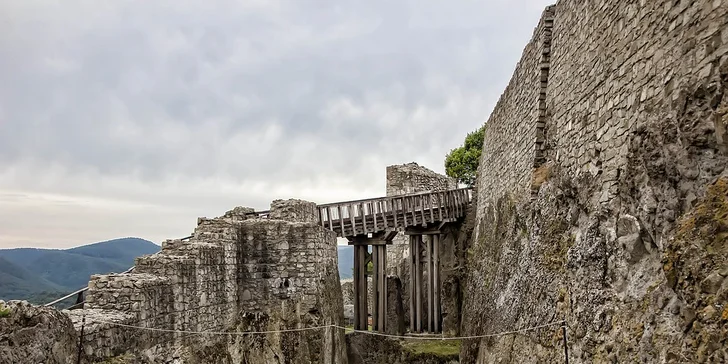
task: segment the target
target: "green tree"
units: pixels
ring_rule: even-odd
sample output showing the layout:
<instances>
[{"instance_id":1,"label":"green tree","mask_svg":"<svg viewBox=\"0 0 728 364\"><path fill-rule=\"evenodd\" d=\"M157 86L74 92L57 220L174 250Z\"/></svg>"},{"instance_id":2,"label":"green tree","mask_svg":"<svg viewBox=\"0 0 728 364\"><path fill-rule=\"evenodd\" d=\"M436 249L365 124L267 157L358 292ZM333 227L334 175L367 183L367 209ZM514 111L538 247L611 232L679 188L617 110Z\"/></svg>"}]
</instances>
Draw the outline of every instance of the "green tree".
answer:
<instances>
[{"instance_id":1,"label":"green tree","mask_svg":"<svg viewBox=\"0 0 728 364\"><path fill-rule=\"evenodd\" d=\"M475 131L467 134L463 145L450 151L445 158L445 167L447 175L454 178L460 183L466 184L471 187L474 185L483 145L484 140L485 124Z\"/></svg>"}]
</instances>

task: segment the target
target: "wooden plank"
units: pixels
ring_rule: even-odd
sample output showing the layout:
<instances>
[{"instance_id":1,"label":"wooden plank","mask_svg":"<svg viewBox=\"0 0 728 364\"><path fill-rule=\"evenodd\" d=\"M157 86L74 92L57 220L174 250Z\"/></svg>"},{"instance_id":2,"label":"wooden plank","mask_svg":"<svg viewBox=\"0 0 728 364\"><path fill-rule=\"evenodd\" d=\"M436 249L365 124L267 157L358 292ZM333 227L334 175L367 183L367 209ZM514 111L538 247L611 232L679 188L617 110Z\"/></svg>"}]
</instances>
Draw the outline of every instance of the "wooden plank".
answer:
<instances>
[{"instance_id":1,"label":"wooden plank","mask_svg":"<svg viewBox=\"0 0 728 364\"><path fill-rule=\"evenodd\" d=\"M412 225L416 225L417 221L416 214L415 197L414 196L410 196L409 198L410 202L412 217Z\"/></svg>"},{"instance_id":2,"label":"wooden plank","mask_svg":"<svg viewBox=\"0 0 728 364\"><path fill-rule=\"evenodd\" d=\"M321 226L325 228L325 222L323 216L323 212L322 208L318 208L319 217L321 224Z\"/></svg>"},{"instance_id":3,"label":"wooden plank","mask_svg":"<svg viewBox=\"0 0 728 364\"><path fill-rule=\"evenodd\" d=\"M347 206L348 214L349 212L349 217L351 224L351 228L352 232L351 234L352 236L357 234L355 218L354 217L354 206L350 204Z\"/></svg>"},{"instance_id":4,"label":"wooden plank","mask_svg":"<svg viewBox=\"0 0 728 364\"><path fill-rule=\"evenodd\" d=\"M344 227L344 219L343 217L341 205L338 205L337 208L338 216L341 228L341 234L342 236L346 236L346 233Z\"/></svg>"},{"instance_id":5,"label":"wooden plank","mask_svg":"<svg viewBox=\"0 0 728 364\"><path fill-rule=\"evenodd\" d=\"M441 196L441 194L443 193L439 192L435 195L437 196L437 201L439 217L439 221L442 221L443 219L443 208Z\"/></svg>"},{"instance_id":6,"label":"wooden plank","mask_svg":"<svg viewBox=\"0 0 728 364\"><path fill-rule=\"evenodd\" d=\"M327 214L329 226L329 230L334 230L332 212L330 207L327 207Z\"/></svg>"},{"instance_id":7,"label":"wooden plank","mask_svg":"<svg viewBox=\"0 0 728 364\"><path fill-rule=\"evenodd\" d=\"M362 228L361 231L364 235L365 234L369 232L367 229L366 224L366 216L365 203L360 203L359 206L362 224Z\"/></svg>"},{"instance_id":8,"label":"wooden plank","mask_svg":"<svg viewBox=\"0 0 728 364\"><path fill-rule=\"evenodd\" d=\"M405 197L400 197L401 205L402 208L403 224L404 227L408 226L407 219L407 209Z\"/></svg>"},{"instance_id":9,"label":"wooden plank","mask_svg":"<svg viewBox=\"0 0 728 364\"><path fill-rule=\"evenodd\" d=\"M415 236L411 235L409 238L410 247L409 252L410 269L409 280L409 308L410 328L410 332L415 332L415 320L415 297L416 293L415 288L415 277L416 273L415 268L416 259L415 258L416 250L414 242L415 242Z\"/></svg>"},{"instance_id":10,"label":"wooden plank","mask_svg":"<svg viewBox=\"0 0 728 364\"><path fill-rule=\"evenodd\" d=\"M422 221L422 226L426 226L425 208L424 201L424 196L419 196L421 197L416 198L419 202Z\"/></svg>"},{"instance_id":11,"label":"wooden plank","mask_svg":"<svg viewBox=\"0 0 728 364\"><path fill-rule=\"evenodd\" d=\"M434 311L433 306L433 302L434 298L433 293L434 288L433 285L432 246L432 237L428 236L426 240L426 248L427 270L427 322L428 332L433 332L434 326L433 316Z\"/></svg>"},{"instance_id":12,"label":"wooden plank","mask_svg":"<svg viewBox=\"0 0 728 364\"><path fill-rule=\"evenodd\" d=\"M378 201L376 201L371 203L370 202L370 207L373 217L374 232L375 231L379 231L378 227L376 205L377 207Z\"/></svg>"},{"instance_id":13,"label":"wooden plank","mask_svg":"<svg viewBox=\"0 0 728 364\"><path fill-rule=\"evenodd\" d=\"M435 222L434 211L434 206L433 208L434 203L432 194L428 194L430 195L427 195L427 201L429 206L430 214L430 222Z\"/></svg>"},{"instance_id":14,"label":"wooden plank","mask_svg":"<svg viewBox=\"0 0 728 364\"><path fill-rule=\"evenodd\" d=\"M432 238L434 239L433 244L433 272L434 294L434 332L439 334L440 330L441 316L440 310L441 308L440 291L440 272L439 265L440 235L433 235Z\"/></svg>"}]
</instances>

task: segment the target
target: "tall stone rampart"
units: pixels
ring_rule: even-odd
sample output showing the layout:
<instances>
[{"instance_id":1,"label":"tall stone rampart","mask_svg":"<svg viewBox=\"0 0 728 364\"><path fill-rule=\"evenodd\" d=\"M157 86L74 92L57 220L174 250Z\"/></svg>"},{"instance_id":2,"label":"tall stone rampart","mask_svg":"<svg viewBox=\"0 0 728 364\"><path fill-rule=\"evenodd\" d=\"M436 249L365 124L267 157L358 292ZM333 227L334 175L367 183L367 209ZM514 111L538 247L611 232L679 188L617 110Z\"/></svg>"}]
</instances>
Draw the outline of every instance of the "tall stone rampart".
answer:
<instances>
[{"instance_id":1,"label":"tall stone rampart","mask_svg":"<svg viewBox=\"0 0 728 364\"><path fill-rule=\"evenodd\" d=\"M478 200L486 204L499 198L505 194L518 194L526 196L531 187L531 173L534 167L543 162L543 137L544 121L546 117L545 96L550 58L550 47L553 22L553 8L549 7L545 11L533 34L532 40L528 43L509 83L500 98L486 123L487 130L478 172Z\"/></svg>"},{"instance_id":2,"label":"tall stone rampart","mask_svg":"<svg viewBox=\"0 0 728 364\"><path fill-rule=\"evenodd\" d=\"M131 355L135 361L153 362L177 359L183 362L268 362L277 358L294 363L338 363L346 360L342 330L329 327L310 331L241 335L235 333L251 331L275 331L318 326L339 325L343 323L342 299L338 281L336 239L333 232L323 229L311 220L311 212L316 210L315 204L298 200L276 200L272 205L268 219L254 217L253 209L237 208L216 219L201 218L189 241L173 240L164 242L161 252L137 259L133 274L94 275L89 283L86 309L72 312L77 328L81 323L83 313L87 316L84 338L84 350L88 359L97 360L122 355ZM199 332L214 332L218 334L194 334Z\"/></svg>"},{"instance_id":3,"label":"tall stone rampart","mask_svg":"<svg viewBox=\"0 0 728 364\"><path fill-rule=\"evenodd\" d=\"M722 362L728 360L725 298L728 293L728 229L728 171L726 128L728 121L728 8L726 1L636 1L609 0L600 2L562 0L544 12L508 86L488 120L478 181L477 223L470 256L462 328L468 335L489 334L563 320L568 324L570 362ZM560 327L556 326L513 335L464 342L461 358L462 362L564 362Z\"/></svg>"}]
</instances>

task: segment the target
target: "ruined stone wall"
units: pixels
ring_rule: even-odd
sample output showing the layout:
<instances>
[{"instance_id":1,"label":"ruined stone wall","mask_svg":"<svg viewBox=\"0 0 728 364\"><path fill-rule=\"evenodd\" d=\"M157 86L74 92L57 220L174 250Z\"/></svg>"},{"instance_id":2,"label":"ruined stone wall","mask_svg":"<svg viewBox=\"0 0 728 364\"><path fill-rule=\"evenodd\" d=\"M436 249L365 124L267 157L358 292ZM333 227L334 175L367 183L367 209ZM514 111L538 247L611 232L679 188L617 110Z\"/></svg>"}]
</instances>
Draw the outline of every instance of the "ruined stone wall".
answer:
<instances>
[{"instance_id":1,"label":"ruined stone wall","mask_svg":"<svg viewBox=\"0 0 728 364\"><path fill-rule=\"evenodd\" d=\"M457 188L457 183L455 179L437 173L414 163L388 166L386 171L387 181L387 196L420 192L446 190ZM441 239L441 279L444 290L441 295L443 302L442 314L445 318L443 327L446 332L456 332L459 321L455 319L455 307L459 307L458 295L447 294L458 284L452 275L454 267L458 265L458 261L455 255L457 251L455 245L457 229L448 229ZM408 260L409 256L409 237L400 233L395 236L392 244L387 246L387 272L401 280L401 294L405 320L405 325L409 324L410 281ZM426 312L426 303L423 299L423 312ZM426 296L426 287L423 292Z\"/></svg>"},{"instance_id":2,"label":"ruined stone wall","mask_svg":"<svg viewBox=\"0 0 728 364\"><path fill-rule=\"evenodd\" d=\"M252 209L237 208L216 219L201 218L190 241L165 241L160 253L137 259L134 273L92 276L85 309L72 312L76 327L80 326L84 313L89 321L85 329L84 351L88 359L100 359L131 354L135 361L154 362L176 358L185 362L267 362L276 357L295 363L302 362L339 363L345 357L343 331L332 328L310 331L253 335L203 335L190 332L230 332L265 331L342 324L343 316L341 292L339 288L335 234L311 222L317 207L312 203L296 200L277 200L271 205L270 219L253 218ZM114 323L162 330L146 330L118 325Z\"/></svg>"},{"instance_id":3,"label":"ruined stone wall","mask_svg":"<svg viewBox=\"0 0 728 364\"><path fill-rule=\"evenodd\" d=\"M478 203L475 234L470 255L462 325L465 334L490 334L565 319L569 327L570 362L726 362L728 271L728 186L726 129L728 106L728 2L722 1L590 1L562 0L545 11L508 87L488 122L478 185ZM551 327L526 333L464 342L461 362L564 362L559 328ZM532 157L512 132L524 127L536 127ZM543 53L534 52L534 44L545 44L544 35L551 35L547 65ZM552 32L543 31L552 19ZM541 75L542 83L534 83L535 75ZM501 172L512 165L516 172ZM525 101L512 95L528 95ZM534 169L521 168L529 162Z\"/></svg>"},{"instance_id":4,"label":"ruined stone wall","mask_svg":"<svg viewBox=\"0 0 728 364\"><path fill-rule=\"evenodd\" d=\"M415 163L408 163L401 165L395 165L387 166L386 173L386 196L391 196L429 191L439 191L457 188L457 182L453 178L442 175ZM387 247L387 267L388 273L402 277L409 272L405 272L406 265L401 263L409 257L409 239L403 234L398 234L393 240L393 244Z\"/></svg>"},{"instance_id":5,"label":"ruined stone wall","mask_svg":"<svg viewBox=\"0 0 728 364\"><path fill-rule=\"evenodd\" d=\"M387 166L386 171L386 195L389 196L429 191L437 191L453 189L457 187L456 181L452 178L437 173L424 167L420 166L416 163L409 163L401 165L395 165Z\"/></svg>"}]
</instances>

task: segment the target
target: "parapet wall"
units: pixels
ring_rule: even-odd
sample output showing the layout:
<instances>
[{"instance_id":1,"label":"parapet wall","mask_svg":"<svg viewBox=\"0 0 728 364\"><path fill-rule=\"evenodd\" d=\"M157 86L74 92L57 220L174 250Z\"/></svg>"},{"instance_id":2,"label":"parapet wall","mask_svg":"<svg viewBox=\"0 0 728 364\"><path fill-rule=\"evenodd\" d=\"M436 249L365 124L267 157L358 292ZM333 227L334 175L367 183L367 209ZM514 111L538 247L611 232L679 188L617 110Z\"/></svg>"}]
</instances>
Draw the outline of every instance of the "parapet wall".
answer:
<instances>
[{"instance_id":1,"label":"parapet wall","mask_svg":"<svg viewBox=\"0 0 728 364\"><path fill-rule=\"evenodd\" d=\"M553 6L547 8L533 34L533 38L527 45L510 81L491 114L486 124L485 140L478 172L478 201L486 202L495 200L507 193L528 196L531 184L531 173L534 167L543 162L543 132L546 116L545 98L550 59L550 47L553 22Z\"/></svg>"},{"instance_id":2,"label":"parapet wall","mask_svg":"<svg viewBox=\"0 0 728 364\"><path fill-rule=\"evenodd\" d=\"M190 332L205 332L269 331L312 326L339 325L343 323L342 299L338 281L337 255L335 234L311 221L317 205L299 200L277 200L272 205L268 219L257 218L249 208L237 208L216 219L200 218L190 241L173 240L164 242L161 252L137 259L133 274L95 275L90 281L85 309L74 311L73 317L78 327L81 314L87 314L89 321L85 329L84 348L88 359L98 360L129 352L143 362L179 357L194 362L198 357L213 361L238 362L242 359L263 362L269 361L276 357L297 362L344 362L343 331L331 328L322 329L317 332L302 332L288 335L270 334L259 336L194 335ZM126 325L143 327L151 330L112 325L114 322Z\"/></svg>"}]
</instances>

